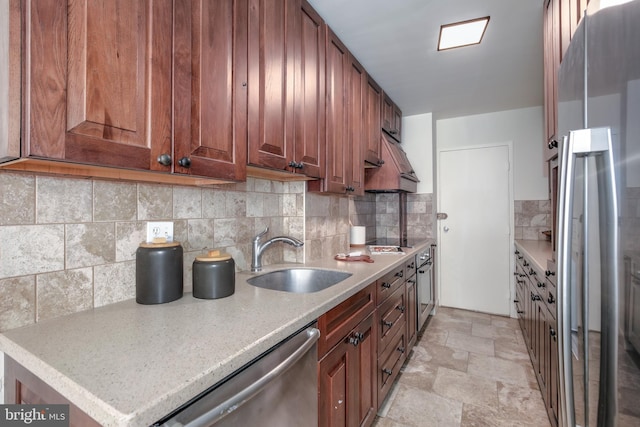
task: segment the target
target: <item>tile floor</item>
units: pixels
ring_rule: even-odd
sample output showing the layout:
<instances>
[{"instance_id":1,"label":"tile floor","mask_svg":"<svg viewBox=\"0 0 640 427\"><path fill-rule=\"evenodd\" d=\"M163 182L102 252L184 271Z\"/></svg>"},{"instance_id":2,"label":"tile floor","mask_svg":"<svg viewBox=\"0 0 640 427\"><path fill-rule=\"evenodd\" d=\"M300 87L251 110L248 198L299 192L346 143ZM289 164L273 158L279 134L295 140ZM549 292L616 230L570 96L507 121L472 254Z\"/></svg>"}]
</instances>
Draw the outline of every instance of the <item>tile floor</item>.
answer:
<instances>
[{"instance_id":1,"label":"tile floor","mask_svg":"<svg viewBox=\"0 0 640 427\"><path fill-rule=\"evenodd\" d=\"M524 426L549 427L548 418L517 320L509 318L449 308L439 308L436 315L431 318L423 334L419 339L404 369L374 423L374 427L481 426Z\"/></svg>"}]
</instances>

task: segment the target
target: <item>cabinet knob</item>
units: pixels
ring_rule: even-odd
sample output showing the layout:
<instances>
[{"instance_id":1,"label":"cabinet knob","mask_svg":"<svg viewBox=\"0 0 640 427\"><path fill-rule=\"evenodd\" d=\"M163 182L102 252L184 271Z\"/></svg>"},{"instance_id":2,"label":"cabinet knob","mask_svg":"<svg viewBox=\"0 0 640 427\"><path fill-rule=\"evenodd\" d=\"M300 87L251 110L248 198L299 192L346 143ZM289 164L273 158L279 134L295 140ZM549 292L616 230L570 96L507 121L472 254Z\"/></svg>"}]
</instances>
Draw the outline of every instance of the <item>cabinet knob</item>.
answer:
<instances>
[{"instance_id":1,"label":"cabinet knob","mask_svg":"<svg viewBox=\"0 0 640 427\"><path fill-rule=\"evenodd\" d=\"M157 159L158 163L165 166L170 166L172 163L172 159L171 155L165 153L160 155L159 155Z\"/></svg>"},{"instance_id":2,"label":"cabinet knob","mask_svg":"<svg viewBox=\"0 0 640 427\"><path fill-rule=\"evenodd\" d=\"M387 289L391 288L391 284L386 282L383 282L381 286L382 287Z\"/></svg>"},{"instance_id":3,"label":"cabinet knob","mask_svg":"<svg viewBox=\"0 0 640 427\"><path fill-rule=\"evenodd\" d=\"M399 305L400 306L396 306L396 309L402 313L404 313L406 309L405 306Z\"/></svg>"},{"instance_id":4,"label":"cabinet knob","mask_svg":"<svg viewBox=\"0 0 640 427\"><path fill-rule=\"evenodd\" d=\"M519 300L513 300L514 303L519 303Z\"/></svg>"},{"instance_id":5,"label":"cabinet knob","mask_svg":"<svg viewBox=\"0 0 640 427\"><path fill-rule=\"evenodd\" d=\"M548 148L551 149L558 147L558 141L557 141L554 139L553 139L548 142Z\"/></svg>"},{"instance_id":6,"label":"cabinet knob","mask_svg":"<svg viewBox=\"0 0 640 427\"><path fill-rule=\"evenodd\" d=\"M381 160L378 161L378 165L381 166L385 163L385 161L381 159Z\"/></svg>"},{"instance_id":7,"label":"cabinet knob","mask_svg":"<svg viewBox=\"0 0 640 427\"><path fill-rule=\"evenodd\" d=\"M383 327L384 326L391 327L393 326L393 322L388 321L384 320L382 320Z\"/></svg>"},{"instance_id":8,"label":"cabinet knob","mask_svg":"<svg viewBox=\"0 0 640 427\"><path fill-rule=\"evenodd\" d=\"M359 332L355 332L354 335L354 336L359 339L358 340L362 341L364 338L364 334Z\"/></svg>"},{"instance_id":9,"label":"cabinet knob","mask_svg":"<svg viewBox=\"0 0 640 427\"><path fill-rule=\"evenodd\" d=\"M188 157L183 157L178 160L179 167L180 166L185 168L189 168L191 165L191 159Z\"/></svg>"},{"instance_id":10,"label":"cabinet knob","mask_svg":"<svg viewBox=\"0 0 640 427\"><path fill-rule=\"evenodd\" d=\"M400 271L395 274L396 277L401 277L399 278L403 277L404 273L403 271Z\"/></svg>"},{"instance_id":11,"label":"cabinet knob","mask_svg":"<svg viewBox=\"0 0 640 427\"><path fill-rule=\"evenodd\" d=\"M360 341L358 337L356 336L351 336L349 339L349 343L356 347L359 345Z\"/></svg>"},{"instance_id":12,"label":"cabinet knob","mask_svg":"<svg viewBox=\"0 0 640 427\"><path fill-rule=\"evenodd\" d=\"M553 339L555 340L556 335L556 331L551 327L550 326L549 332L551 337L555 338Z\"/></svg>"},{"instance_id":13,"label":"cabinet knob","mask_svg":"<svg viewBox=\"0 0 640 427\"><path fill-rule=\"evenodd\" d=\"M532 269L534 268L530 268L529 274L534 276L538 274Z\"/></svg>"},{"instance_id":14,"label":"cabinet knob","mask_svg":"<svg viewBox=\"0 0 640 427\"><path fill-rule=\"evenodd\" d=\"M555 276L556 273L550 270L546 270L545 273L545 274L547 277L551 276Z\"/></svg>"},{"instance_id":15,"label":"cabinet knob","mask_svg":"<svg viewBox=\"0 0 640 427\"><path fill-rule=\"evenodd\" d=\"M398 347L396 350L402 354L406 351L404 347Z\"/></svg>"},{"instance_id":16,"label":"cabinet knob","mask_svg":"<svg viewBox=\"0 0 640 427\"><path fill-rule=\"evenodd\" d=\"M541 288L545 288L547 286L543 283L539 282L537 282L537 287Z\"/></svg>"},{"instance_id":17,"label":"cabinet knob","mask_svg":"<svg viewBox=\"0 0 640 427\"><path fill-rule=\"evenodd\" d=\"M382 371L384 374L391 375L393 374L393 371L387 368L383 368Z\"/></svg>"},{"instance_id":18,"label":"cabinet knob","mask_svg":"<svg viewBox=\"0 0 640 427\"><path fill-rule=\"evenodd\" d=\"M517 313L520 314L524 314L524 311L518 310Z\"/></svg>"},{"instance_id":19,"label":"cabinet knob","mask_svg":"<svg viewBox=\"0 0 640 427\"><path fill-rule=\"evenodd\" d=\"M547 300L548 303L551 304L555 303L556 300L555 299L553 295L551 294L549 294L549 296Z\"/></svg>"}]
</instances>

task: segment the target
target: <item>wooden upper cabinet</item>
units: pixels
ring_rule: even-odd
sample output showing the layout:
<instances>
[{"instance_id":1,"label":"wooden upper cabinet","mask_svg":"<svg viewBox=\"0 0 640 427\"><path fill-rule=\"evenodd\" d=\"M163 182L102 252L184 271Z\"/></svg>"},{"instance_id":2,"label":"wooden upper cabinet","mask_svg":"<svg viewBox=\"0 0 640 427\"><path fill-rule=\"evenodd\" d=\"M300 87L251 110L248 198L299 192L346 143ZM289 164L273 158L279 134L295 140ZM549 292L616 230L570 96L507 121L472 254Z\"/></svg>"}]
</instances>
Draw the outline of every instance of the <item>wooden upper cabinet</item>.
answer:
<instances>
[{"instance_id":1,"label":"wooden upper cabinet","mask_svg":"<svg viewBox=\"0 0 640 427\"><path fill-rule=\"evenodd\" d=\"M291 170L290 164L294 151L294 108L295 26L296 2L277 0L249 0L248 69L248 135L249 141L248 164L282 170Z\"/></svg>"},{"instance_id":2,"label":"wooden upper cabinet","mask_svg":"<svg viewBox=\"0 0 640 427\"><path fill-rule=\"evenodd\" d=\"M138 169L171 170L157 162L158 154L171 152L172 38L172 0L147 1L117 0L100 2L83 0L32 0L23 2L24 29L23 56L23 157L38 157Z\"/></svg>"},{"instance_id":3,"label":"wooden upper cabinet","mask_svg":"<svg viewBox=\"0 0 640 427\"><path fill-rule=\"evenodd\" d=\"M350 54L349 82L348 103L348 121L347 125L348 133L348 170L350 170L350 194L357 195L364 195L364 149L366 132L365 127L365 115L366 109L365 98L368 84L365 70L354 57Z\"/></svg>"},{"instance_id":4,"label":"wooden upper cabinet","mask_svg":"<svg viewBox=\"0 0 640 427\"><path fill-rule=\"evenodd\" d=\"M325 62L326 26L322 19L306 0L295 0L297 10L295 15L296 33L295 103L295 116L294 143L295 149L294 162L299 163L300 169L307 177L322 178L325 174Z\"/></svg>"},{"instance_id":5,"label":"wooden upper cabinet","mask_svg":"<svg viewBox=\"0 0 640 427\"><path fill-rule=\"evenodd\" d=\"M382 109L382 128L390 134L397 140L401 141L401 125L402 113L400 109L386 93L383 94Z\"/></svg>"},{"instance_id":6,"label":"wooden upper cabinet","mask_svg":"<svg viewBox=\"0 0 640 427\"><path fill-rule=\"evenodd\" d=\"M365 97L366 104L365 107L364 146L364 161L370 164L378 166L381 160L381 115L382 91L378 84L368 75Z\"/></svg>"},{"instance_id":7,"label":"wooden upper cabinet","mask_svg":"<svg viewBox=\"0 0 640 427\"><path fill-rule=\"evenodd\" d=\"M351 157L347 129L349 117L348 112L348 95L351 58L347 49L331 29L328 29L326 60L326 134L327 170L325 180L324 191L345 194L350 182L350 161Z\"/></svg>"},{"instance_id":8,"label":"wooden upper cabinet","mask_svg":"<svg viewBox=\"0 0 640 427\"><path fill-rule=\"evenodd\" d=\"M176 0L175 5L175 102L175 149L174 162L176 171L201 176L210 176L241 181L246 179L247 125L247 0L217 0L213 2L202 0Z\"/></svg>"}]
</instances>

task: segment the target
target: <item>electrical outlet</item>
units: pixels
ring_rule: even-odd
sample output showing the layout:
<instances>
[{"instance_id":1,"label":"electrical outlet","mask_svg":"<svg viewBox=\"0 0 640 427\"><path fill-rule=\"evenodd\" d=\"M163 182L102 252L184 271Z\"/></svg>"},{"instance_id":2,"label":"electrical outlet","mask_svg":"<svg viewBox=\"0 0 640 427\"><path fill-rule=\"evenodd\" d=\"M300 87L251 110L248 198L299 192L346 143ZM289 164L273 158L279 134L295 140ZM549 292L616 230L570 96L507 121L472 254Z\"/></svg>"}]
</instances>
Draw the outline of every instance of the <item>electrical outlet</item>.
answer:
<instances>
[{"instance_id":1,"label":"electrical outlet","mask_svg":"<svg viewBox=\"0 0 640 427\"><path fill-rule=\"evenodd\" d=\"M156 238L166 238L167 242L173 242L173 222L147 222L147 242L152 242Z\"/></svg>"}]
</instances>

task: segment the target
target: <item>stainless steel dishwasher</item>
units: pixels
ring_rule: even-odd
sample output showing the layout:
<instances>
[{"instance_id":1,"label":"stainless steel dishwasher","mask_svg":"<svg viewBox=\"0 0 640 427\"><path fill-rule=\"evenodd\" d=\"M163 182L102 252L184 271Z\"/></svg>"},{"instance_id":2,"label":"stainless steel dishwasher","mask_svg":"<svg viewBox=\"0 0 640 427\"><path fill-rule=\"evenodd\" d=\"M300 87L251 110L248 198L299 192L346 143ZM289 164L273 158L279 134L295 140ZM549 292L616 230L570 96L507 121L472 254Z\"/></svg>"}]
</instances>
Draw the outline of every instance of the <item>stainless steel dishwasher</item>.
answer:
<instances>
[{"instance_id":1,"label":"stainless steel dishwasher","mask_svg":"<svg viewBox=\"0 0 640 427\"><path fill-rule=\"evenodd\" d=\"M312 324L277 345L240 370L187 403L154 425L170 427L231 426L274 426L283 427L316 426L318 421L317 382L317 341L320 335L319 330Z\"/></svg>"}]
</instances>

